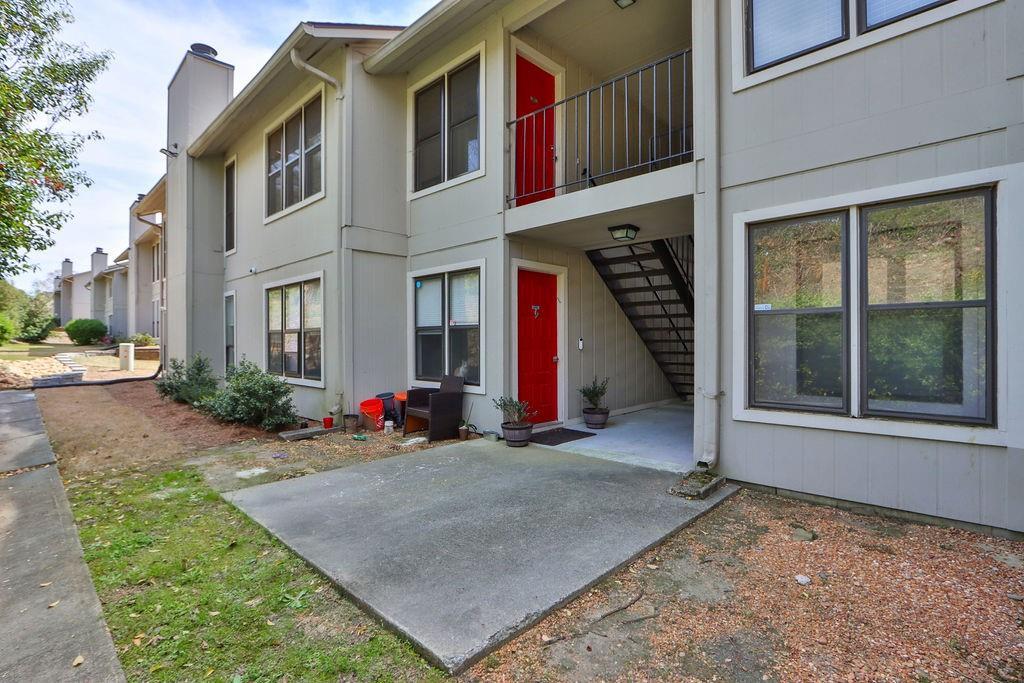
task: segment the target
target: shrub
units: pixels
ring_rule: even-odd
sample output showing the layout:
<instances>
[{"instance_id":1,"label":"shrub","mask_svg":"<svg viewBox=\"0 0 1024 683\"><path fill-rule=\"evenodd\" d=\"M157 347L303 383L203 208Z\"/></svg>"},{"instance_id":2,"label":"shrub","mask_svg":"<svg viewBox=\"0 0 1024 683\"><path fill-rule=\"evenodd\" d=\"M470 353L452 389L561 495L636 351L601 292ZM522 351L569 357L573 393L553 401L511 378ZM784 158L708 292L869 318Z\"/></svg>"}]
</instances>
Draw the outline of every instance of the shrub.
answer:
<instances>
[{"instance_id":1,"label":"shrub","mask_svg":"<svg viewBox=\"0 0 1024 683\"><path fill-rule=\"evenodd\" d=\"M156 345L156 338L146 333L137 333L128 339L127 341L137 346L152 346Z\"/></svg>"},{"instance_id":2,"label":"shrub","mask_svg":"<svg viewBox=\"0 0 1024 683\"><path fill-rule=\"evenodd\" d=\"M0 312L0 345L6 344L15 335L15 323L6 315Z\"/></svg>"},{"instance_id":3,"label":"shrub","mask_svg":"<svg viewBox=\"0 0 1024 683\"><path fill-rule=\"evenodd\" d=\"M598 382L596 375L592 383L579 388L579 392L584 399L588 402L593 409L598 410L602 408L602 402L608 388L609 378L606 377L602 382Z\"/></svg>"},{"instance_id":4,"label":"shrub","mask_svg":"<svg viewBox=\"0 0 1024 683\"><path fill-rule=\"evenodd\" d=\"M36 343L44 341L55 327L54 318L51 311L51 304L45 296L37 295L31 299L27 305L22 318L19 338L30 343Z\"/></svg>"},{"instance_id":5,"label":"shrub","mask_svg":"<svg viewBox=\"0 0 1024 683\"><path fill-rule=\"evenodd\" d=\"M536 411L531 409L527 401L521 401L509 396L504 396L493 400L494 405L502 413L504 422L516 425L523 425L528 424L530 418L536 415Z\"/></svg>"},{"instance_id":6,"label":"shrub","mask_svg":"<svg viewBox=\"0 0 1024 683\"><path fill-rule=\"evenodd\" d=\"M107 330L106 325L101 321L93 319L77 319L69 322L66 327L65 330L70 339L77 345L83 345L94 344L107 334Z\"/></svg>"},{"instance_id":7,"label":"shrub","mask_svg":"<svg viewBox=\"0 0 1024 683\"><path fill-rule=\"evenodd\" d=\"M224 388L199 403L198 408L222 421L239 423L252 426L258 426L265 430L270 431L295 424L298 420L292 401L292 388L278 377L267 373L250 361L243 360L228 369Z\"/></svg>"},{"instance_id":8,"label":"shrub","mask_svg":"<svg viewBox=\"0 0 1024 683\"><path fill-rule=\"evenodd\" d=\"M217 380L213 373L210 361L197 353L187 364L179 359L171 359L161 378L155 382L156 388L160 395L175 401L195 405L205 398L215 393L217 389Z\"/></svg>"}]
</instances>

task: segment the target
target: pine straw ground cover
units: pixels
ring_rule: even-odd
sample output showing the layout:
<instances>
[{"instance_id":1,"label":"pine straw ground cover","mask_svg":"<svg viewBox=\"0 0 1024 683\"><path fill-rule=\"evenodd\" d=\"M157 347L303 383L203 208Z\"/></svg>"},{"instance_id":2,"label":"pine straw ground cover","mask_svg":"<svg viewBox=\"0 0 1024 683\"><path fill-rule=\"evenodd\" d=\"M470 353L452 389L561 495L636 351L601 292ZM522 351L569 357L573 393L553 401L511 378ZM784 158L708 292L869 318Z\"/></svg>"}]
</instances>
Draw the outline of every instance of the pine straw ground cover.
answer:
<instances>
[{"instance_id":1,"label":"pine straw ground cover","mask_svg":"<svg viewBox=\"0 0 1024 683\"><path fill-rule=\"evenodd\" d=\"M1024 591L1024 544L959 530L892 522L745 491L485 659L471 671L470 678L487 681L559 680L686 681L1024 681L1024 603L1017 600ZM800 573L812 579L803 587L794 578Z\"/></svg>"},{"instance_id":2,"label":"pine straw ground cover","mask_svg":"<svg viewBox=\"0 0 1024 683\"><path fill-rule=\"evenodd\" d=\"M66 485L85 553L121 661L129 681L311 681L374 680L427 681L442 678L406 644L336 593L330 584L205 485L195 471L170 470L156 473L126 472L72 478Z\"/></svg>"}]
</instances>

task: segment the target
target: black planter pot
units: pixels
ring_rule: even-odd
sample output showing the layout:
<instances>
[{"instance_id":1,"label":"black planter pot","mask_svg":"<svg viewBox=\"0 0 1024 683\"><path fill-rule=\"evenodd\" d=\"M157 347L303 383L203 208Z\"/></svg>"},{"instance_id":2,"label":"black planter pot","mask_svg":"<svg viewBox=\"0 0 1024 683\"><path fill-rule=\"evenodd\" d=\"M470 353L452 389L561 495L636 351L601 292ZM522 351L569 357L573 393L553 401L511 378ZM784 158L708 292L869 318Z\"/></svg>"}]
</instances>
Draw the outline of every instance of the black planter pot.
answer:
<instances>
[{"instance_id":1,"label":"black planter pot","mask_svg":"<svg viewBox=\"0 0 1024 683\"><path fill-rule=\"evenodd\" d=\"M501 423L504 439L509 447L523 447L527 445L532 437L533 425L529 424Z\"/></svg>"},{"instance_id":2,"label":"black planter pot","mask_svg":"<svg viewBox=\"0 0 1024 683\"><path fill-rule=\"evenodd\" d=\"M588 428L595 429L604 429L606 425L609 415L609 410L606 408L594 409L596 408L585 408L582 410L585 423Z\"/></svg>"}]
</instances>

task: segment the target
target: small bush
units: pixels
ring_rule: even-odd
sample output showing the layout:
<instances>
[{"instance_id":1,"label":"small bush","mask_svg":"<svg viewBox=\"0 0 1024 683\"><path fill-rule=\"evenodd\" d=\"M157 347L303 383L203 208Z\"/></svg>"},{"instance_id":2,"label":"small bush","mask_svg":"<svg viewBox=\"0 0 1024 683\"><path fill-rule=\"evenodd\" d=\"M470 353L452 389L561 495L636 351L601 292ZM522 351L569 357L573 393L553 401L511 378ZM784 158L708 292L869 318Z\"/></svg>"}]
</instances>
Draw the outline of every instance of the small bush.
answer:
<instances>
[{"instance_id":1,"label":"small bush","mask_svg":"<svg viewBox=\"0 0 1024 683\"><path fill-rule=\"evenodd\" d=\"M15 333L15 323L6 315L0 312L0 345L4 345L12 339Z\"/></svg>"},{"instance_id":2,"label":"small bush","mask_svg":"<svg viewBox=\"0 0 1024 683\"><path fill-rule=\"evenodd\" d=\"M525 401L521 401L509 396L503 396L493 400L494 406L502 413L503 417L504 423L510 423L514 425L524 425L529 424L529 420L538 413L529 407L529 403Z\"/></svg>"},{"instance_id":3,"label":"small bush","mask_svg":"<svg viewBox=\"0 0 1024 683\"><path fill-rule=\"evenodd\" d=\"M217 389L217 380L213 373L210 361L197 353L187 364L179 359L171 359L161 378L155 381L156 389L161 396L179 402L195 405L205 398L215 393Z\"/></svg>"},{"instance_id":4,"label":"small bush","mask_svg":"<svg viewBox=\"0 0 1024 683\"><path fill-rule=\"evenodd\" d=\"M298 420L292 401L292 388L279 378L265 372L250 361L243 360L228 369L224 388L199 403L197 407L219 420L260 427L265 430L270 431L295 424Z\"/></svg>"},{"instance_id":5,"label":"small bush","mask_svg":"<svg viewBox=\"0 0 1024 683\"><path fill-rule=\"evenodd\" d=\"M579 388L579 392L584 399L590 404L591 408L598 410L602 409L602 403L608 387L609 379L606 377L603 381L599 382L596 375L592 383Z\"/></svg>"},{"instance_id":6,"label":"small bush","mask_svg":"<svg viewBox=\"0 0 1024 683\"><path fill-rule=\"evenodd\" d=\"M156 338L146 333L138 333L129 338L127 341L137 346L152 346L156 345Z\"/></svg>"},{"instance_id":7,"label":"small bush","mask_svg":"<svg viewBox=\"0 0 1024 683\"><path fill-rule=\"evenodd\" d=\"M52 314L49 300L45 296L37 295L31 299L27 305L22 318L19 338L30 343L36 343L44 341L55 327L55 319Z\"/></svg>"},{"instance_id":8,"label":"small bush","mask_svg":"<svg viewBox=\"0 0 1024 683\"><path fill-rule=\"evenodd\" d=\"M65 330L70 339L77 345L85 345L94 344L106 335L107 331L106 325L101 321L93 319L77 319L69 322L66 327Z\"/></svg>"}]
</instances>

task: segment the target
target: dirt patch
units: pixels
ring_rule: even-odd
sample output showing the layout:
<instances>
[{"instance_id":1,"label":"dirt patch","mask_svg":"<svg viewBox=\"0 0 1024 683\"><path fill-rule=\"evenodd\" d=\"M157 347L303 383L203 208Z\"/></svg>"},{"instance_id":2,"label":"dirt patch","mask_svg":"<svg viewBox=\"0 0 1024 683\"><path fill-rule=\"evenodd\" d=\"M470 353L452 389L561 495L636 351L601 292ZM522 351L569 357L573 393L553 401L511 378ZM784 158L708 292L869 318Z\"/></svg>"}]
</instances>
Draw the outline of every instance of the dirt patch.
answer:
<instances>
[{"instance_id":1,"label":"dirt patch","mask_svg":"<svg viewBox=\"0 0 1024 683\"><path fill-rule=\"evenodd\" d=\"M138 382L110 386L57 388L38 390L36 396L62 472L66 475L79 475L99 470L149 467L184 459L197 450L248 439L267 441L271 437L256 429L219 423L185 405L166 401L157 394L152 382Z\"/></svg>"},{"instance_id":2,"label":"dirt patch","mask_svg":"<svg viewBox=\"0 0 1024 683\"><path fill-rule=\"evenodd\" d=\"M134 371L121 371L120 366L120 358L116 355L102 354L104 355L76 355L75 360L85 367L86 371L83 380L88 381L98 381L131 377L144 377L154 375L160 366L160 362L156 360L135 360Z\"/></svg>"},{"instance_id":3,"label":"dirt patch","mask_svg":"<svg viewBox=\"0 0 1024 683\"><path fill-rule=\"evenodd\" d=\"M1024 556L1024 543L984 537L966 531L878 520L830 508L745 491L492 654L464 676L469 680L496 681L588 679L612 681L828 681L1019 680L1024 668L1024 604L1008 598L1010 593L1024 593L1024 571L1006 558ZM628 595L641 596L632 606L590 629L593 615L618 604ZM814 529L814 540L794 539L794 528ZM812 579L806 587L794 580L799 573Z\"/></svg>"}]
</instances>

